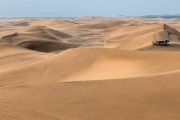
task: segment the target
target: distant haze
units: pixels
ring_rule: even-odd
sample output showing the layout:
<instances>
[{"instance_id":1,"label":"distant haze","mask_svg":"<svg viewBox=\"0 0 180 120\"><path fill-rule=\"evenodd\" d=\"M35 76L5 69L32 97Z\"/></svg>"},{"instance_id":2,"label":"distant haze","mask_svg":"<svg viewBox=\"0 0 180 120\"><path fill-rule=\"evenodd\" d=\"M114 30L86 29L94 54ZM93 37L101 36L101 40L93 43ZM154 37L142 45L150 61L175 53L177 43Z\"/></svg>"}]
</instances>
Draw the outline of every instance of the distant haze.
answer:
<instances>
[{"instance_id":1,"label":"distant haze","mask_svg":"<svg viewBox=\"0 0 180 120\"><path fill-rule=\"evenodd\" d=\"M179 4L180 6L180 0L0 0L0 17L70 17L91 16L95 16L114 17L118 17L118 15L133 16L137 16L153 14L153 15L158 14L179 14L180 9Z\"/></svg>"}]
</instances>

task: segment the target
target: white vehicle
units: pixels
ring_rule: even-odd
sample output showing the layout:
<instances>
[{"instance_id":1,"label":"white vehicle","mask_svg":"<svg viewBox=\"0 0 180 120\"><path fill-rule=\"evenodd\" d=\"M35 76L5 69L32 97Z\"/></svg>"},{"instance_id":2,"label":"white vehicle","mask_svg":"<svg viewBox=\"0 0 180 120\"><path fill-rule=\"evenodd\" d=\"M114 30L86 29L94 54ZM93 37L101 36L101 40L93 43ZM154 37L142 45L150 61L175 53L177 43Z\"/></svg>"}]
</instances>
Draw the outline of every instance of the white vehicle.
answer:
<instances>
[{"instance_id":1,"label":"white vehicle","mask_svg":"<svg viewBox=\"0 0 180 120\"><path fill-rule=\"evenodd\" d=\"M162 46L160 45L164 46L168 44L167 43L171 41L168 40L161 40L157 41L152 41L153 46L154 45L157 45Z\"/></svg>"}]
</instances>

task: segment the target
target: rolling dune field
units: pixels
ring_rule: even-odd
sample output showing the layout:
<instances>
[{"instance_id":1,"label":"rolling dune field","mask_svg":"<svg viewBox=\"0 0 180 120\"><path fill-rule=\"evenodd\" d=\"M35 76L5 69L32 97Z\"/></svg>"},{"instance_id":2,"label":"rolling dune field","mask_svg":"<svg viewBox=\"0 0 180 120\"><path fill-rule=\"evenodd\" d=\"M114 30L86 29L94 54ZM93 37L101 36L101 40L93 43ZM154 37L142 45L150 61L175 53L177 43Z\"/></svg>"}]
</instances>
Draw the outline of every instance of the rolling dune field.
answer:
<instances>
[{"instance_id":1,"label":"rolling dune field","mask_svg":"<svg viewBox=\"0 0 180 120\"><path fill-rule=\"evenodd\" d=\"M180 118L180 31L180 19L152 19L125 17L123 18L105 18L97 16L63 19L35 19L31 18L23 19L0 20L0 113L0 119L3 120L179 120ZM166 46L153 45L152 41L168 40L170 41Z\"/></svg>"}]
</instances>

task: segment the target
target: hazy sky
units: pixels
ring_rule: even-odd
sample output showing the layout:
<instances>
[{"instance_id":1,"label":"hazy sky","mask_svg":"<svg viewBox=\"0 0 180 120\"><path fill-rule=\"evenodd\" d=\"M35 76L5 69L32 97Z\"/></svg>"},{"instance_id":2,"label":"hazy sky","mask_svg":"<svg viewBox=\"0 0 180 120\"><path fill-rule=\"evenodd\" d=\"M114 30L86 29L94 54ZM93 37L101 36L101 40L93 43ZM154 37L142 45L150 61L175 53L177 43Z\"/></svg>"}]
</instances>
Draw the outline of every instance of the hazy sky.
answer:
<instances>
[{"instance_id":1,"label":"hazy sky","mask_svg":"<svg viewBox=\"0 0 180 120\"><path fill-rule=\"evenodd\" d=\"M90 16L96 16L113 17L117 17L118 15L135 16L150 14L179 14L180 12L180 0L0 0L0 17L69 17Z\"/></svg>"}]
</instances>

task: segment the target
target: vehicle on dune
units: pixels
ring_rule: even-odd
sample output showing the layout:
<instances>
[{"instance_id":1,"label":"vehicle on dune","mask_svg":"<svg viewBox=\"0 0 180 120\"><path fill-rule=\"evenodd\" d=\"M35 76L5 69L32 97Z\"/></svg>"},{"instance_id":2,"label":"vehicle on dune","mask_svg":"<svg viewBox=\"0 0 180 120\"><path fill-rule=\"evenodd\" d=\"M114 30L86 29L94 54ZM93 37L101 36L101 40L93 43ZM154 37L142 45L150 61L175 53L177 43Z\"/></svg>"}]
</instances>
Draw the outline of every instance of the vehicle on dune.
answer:
<instances>
[{"instance_id":1,"label":"vehicle on dune","mask_svg":"<svg viewBox=\"0 0 180 120\"><path fill-rule=\"evenodd\" d=\"M169 45L167 44L171 41L169 40L160 40L158 41L152 41L152 44L155 45L164 46Z\"/></svg>"}]
</instances>

